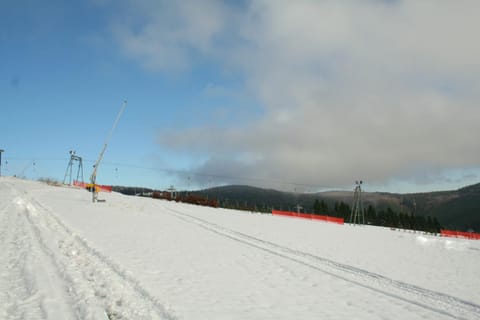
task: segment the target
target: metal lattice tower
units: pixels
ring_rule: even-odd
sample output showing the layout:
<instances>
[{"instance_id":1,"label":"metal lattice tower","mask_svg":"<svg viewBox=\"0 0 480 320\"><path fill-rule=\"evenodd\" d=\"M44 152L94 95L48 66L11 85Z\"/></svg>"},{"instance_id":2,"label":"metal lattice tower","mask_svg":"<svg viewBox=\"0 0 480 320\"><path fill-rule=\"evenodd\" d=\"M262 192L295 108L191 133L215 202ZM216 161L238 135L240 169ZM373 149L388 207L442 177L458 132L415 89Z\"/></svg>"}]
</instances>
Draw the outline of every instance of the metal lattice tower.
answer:
<instances>
[{"instance_id":1,"label":"metal lattice tower","mask_svg":"<svg viewBox=\"0 0 480 320\"><path fill-rule=\"evenodd\" d=\"M363 208L362 193L361 186L363 183L363 181L355 181L356 185L354 191L354 197L350 218L350 223L357 224L365 224L365 213Z\"/></svg>"},{"instance_id":2,"label":"metal lattice tower","mask_svg":"<svg viewBox=\"0 0 480 320\"><path fill-rule=\"evenodd\" d=\"M76 179L76 181L80 181L82 183L84 182L83 165L83 163L82 158L76 155L74 150L72 150L68 153L70 153L70 158L65 174L63 182L63 184L67 184L66 182L68 178L68 185L72 185L72 174L74 162L77 161L78 163ZM80 176L81 173L81 180L79 180Z\"/></svg>"}]
</instances>

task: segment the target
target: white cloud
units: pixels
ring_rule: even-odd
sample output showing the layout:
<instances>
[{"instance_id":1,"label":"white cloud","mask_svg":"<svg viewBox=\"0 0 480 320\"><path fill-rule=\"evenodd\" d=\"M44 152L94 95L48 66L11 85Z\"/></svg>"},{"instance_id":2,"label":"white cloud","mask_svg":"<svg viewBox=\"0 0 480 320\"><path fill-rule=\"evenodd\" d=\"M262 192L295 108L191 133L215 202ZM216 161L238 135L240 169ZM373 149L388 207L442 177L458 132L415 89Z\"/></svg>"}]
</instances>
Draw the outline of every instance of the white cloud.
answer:
<instances>
[{"instance_id":1,"label":"white cloud","mask_svg":"<svg viewBox=\"0 0 480 320\"><path fill-rule=\"evenodd\" d=\"M174 150L206 150L211 159L195 170L227 176L244 176L272 181L292 181L305 184L334 186L347 184L359 177L378 183L399 176L414 174L419 167L434 170L479 166L480 151L477 140L480 115L478 86L480 82L480 44L476 39L476 30L480 30L480 1L413 0L399 1L331 1L251 1L241 8L214 1L190 1L170 5L170 15L165 23L163 13L150 12L137 32L129 26L121 28L119 39L127 55L154 69L169 68L173 65L186 66L193 62L192 56L198 54L214 58L225 67L241 73L245 78L246 92L251 92L265 109L263 118L247 125L223 129L204 127L163 134L162 143Z\"/></svg>"},{"instance_id":2,"label":"white cloud","mask_svg":"<svg viewBox=\"0 0 480 320\"><path fill-rule=\"evenodd\" d=\"M189 66L196 55L201 54L205 55L212 54L212 50L215 40L215 36L222 31L226 24L224 10L222 3L214 0L195 1L191 0L183 1L126 1L126 12L112 23L112 32L127 56L137 60L148 69L159 71L183 69Z\"/></svg>"}]
</instances>

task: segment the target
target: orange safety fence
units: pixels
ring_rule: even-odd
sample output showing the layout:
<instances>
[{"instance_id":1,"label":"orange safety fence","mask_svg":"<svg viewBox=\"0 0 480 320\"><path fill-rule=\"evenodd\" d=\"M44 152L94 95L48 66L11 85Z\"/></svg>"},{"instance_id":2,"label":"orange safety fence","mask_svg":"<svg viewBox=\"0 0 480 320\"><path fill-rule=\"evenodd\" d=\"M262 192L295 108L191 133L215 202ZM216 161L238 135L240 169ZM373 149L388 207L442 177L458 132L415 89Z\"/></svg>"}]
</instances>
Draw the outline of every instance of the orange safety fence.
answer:
<instances>
[{"instance_id":1,"label":"orange safety fence","mask_svg":"<svg viewBox=\"0 0 480 320\"><path fill-rule=\"evenodd\" d=\"M344 224L344 220L343 218L333 217L325 215L321 215L305 213L299 213L287 211L273 210L272 211L272 215L288 216L306 219L316 220L320 220L326 222L328 222L340 224Z\"/></svg>"},{"instance_id":2,"label":"orange safety fence","mask_svg":"<svg viewBox=\"0 0 480 320\"><path fill-rule=\"evenodd\" d=\"M73 185L78 187L88 189L86 188L90 188L94 185L90 183L81 182L73 180ZM112 192L112 186L95 184L97 191L110 192Z\"/></svg>"},{"instance_id":3,"label":"orange safety fence","mask_svg":"<svg viewBox=\"0 0 480 320\"><path fill-rule=\"evenodd\" d=\"M465 232L453 230L440 229L442 230L440 232L442 236L449 237L464 238L469 239L480 240L480 233L469 232Z\"/></svg>"}]
</instances>

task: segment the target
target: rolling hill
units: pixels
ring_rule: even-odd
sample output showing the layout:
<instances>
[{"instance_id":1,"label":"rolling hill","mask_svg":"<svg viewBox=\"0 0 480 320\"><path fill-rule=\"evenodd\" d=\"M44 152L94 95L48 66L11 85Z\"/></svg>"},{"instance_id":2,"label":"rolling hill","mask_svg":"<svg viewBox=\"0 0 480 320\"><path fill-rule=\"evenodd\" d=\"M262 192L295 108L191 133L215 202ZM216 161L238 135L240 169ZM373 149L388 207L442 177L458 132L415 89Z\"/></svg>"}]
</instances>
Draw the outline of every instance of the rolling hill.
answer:
<instances>
[{"instance_id":1,"label":"rolling hill","mask_svg":"<svg viewBox=\"0 0 480 320\"><path fill-rule=\"evenodd\" d=\"M363 192L364 207L366 208L370 205L378 211L390 208L396 212L435 217L443 227L467 231L471 230L480 231L480 183L456 190L436 192L402 194L379 192ZM313 207L316 200L323 201L327 204L329 210L333 210L335 203L344 203L351 206L353 198L353 191L332 191L313 193L301 193L285 192L242 185L228 185L196 191L194 193L205 197L217 199L222 207L269 212L273 209L296 211L298 204L306 212L313 212ZM146 188L114 186L115 191L131 195L141 192L149 192L154 191Z\"/></svg>"},{"instance_id":2,"label":"rolling hill","mask_svg":"<svg viewBox=\"0 0 480 320\"><path fill-rule=\"evenodd\" d=\"M444 227L462 230L480 230L480 183L455 190L450 191L404 194L400 194L377 192L364 192L363 196L365 209L370 205L378 210L385 210L389 208L397 212L412 213L418 215L436 217ZM268 211L272 208L295 211L298 204L307 212L312 212L315 200L324 200L331 210L336 202L342 202L351 205L353 198L353 191L333 191L303 194L292 193L246 186L231 185L198 191L202 195L218 199L222 205L250 209L256 209L260 211Z\"/></svg>"}]
</instances>

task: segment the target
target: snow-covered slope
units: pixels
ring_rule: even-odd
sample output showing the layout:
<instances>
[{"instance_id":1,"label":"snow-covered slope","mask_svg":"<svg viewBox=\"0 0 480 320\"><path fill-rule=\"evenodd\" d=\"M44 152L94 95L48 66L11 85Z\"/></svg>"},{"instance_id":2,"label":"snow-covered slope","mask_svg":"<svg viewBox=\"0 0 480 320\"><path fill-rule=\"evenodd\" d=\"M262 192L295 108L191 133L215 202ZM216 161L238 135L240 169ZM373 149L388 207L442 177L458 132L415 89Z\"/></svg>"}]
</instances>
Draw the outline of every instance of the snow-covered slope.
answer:
<instances>
[{"instance_id":1,"label":"snow-covered slope","mask_svg":"<svg viewBox=\"0 0 480 320\"><path fill-rule=\"evenodd\" d=\"M383 228L333 225L320 222L210 208L144 198L129 197L114 193L101 195L107 202L92 204L90 193L78 189L49 186L41 183L0 177L0 319L309 319L480 319L480 241L442 238L417 233L401 232Z\"/></svg>"}]
</instances>

